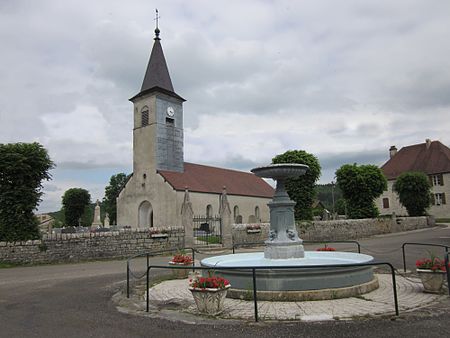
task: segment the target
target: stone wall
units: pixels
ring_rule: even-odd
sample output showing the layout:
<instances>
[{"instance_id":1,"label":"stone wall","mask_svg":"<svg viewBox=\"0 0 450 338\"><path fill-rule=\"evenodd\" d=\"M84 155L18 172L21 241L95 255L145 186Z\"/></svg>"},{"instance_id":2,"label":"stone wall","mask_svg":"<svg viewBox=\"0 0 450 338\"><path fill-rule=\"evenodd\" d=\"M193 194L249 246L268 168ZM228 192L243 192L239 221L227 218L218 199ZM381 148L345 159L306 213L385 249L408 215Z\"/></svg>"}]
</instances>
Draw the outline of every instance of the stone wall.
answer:
<instances>
[{"instance_id":1,"label":"stone wall","mask_svg":"<svg viewBox=\"0 0 450 338\"><path fill-rule=\"evenodd\" d=\"M126 258L135 255L150 251L156 251L175 248L182 248L184 239L184 230L180 227L174 227L170 228L166 228L167 233L167 237L152 237L149 231L123 230L119 231L99 233L63 234L44 235L42 240L9 243L7 242L0 242L0 262L23 264L50 263L63 262L73 262L90 260Z\"/></svg>"},{"instance_id":2,"label":"stone wall","mask_svg":"<svg viewBox=\"0 0 450 338\"><path fill-rule=\"evenodd\" d=\"M407 231L430 227L435 225L433 217L398 217L396 218L384 218L368 219L346 220L317 221L311 222L303 222L297 225L297 229L301 238L305 240L317 241L326 240L350 240L368 237L375 235Z\"/></svg>"},{"instance_id":3,"label":"stone wall","mask_svg":"<svg viewBox=\"0 0 450 338\"><path fill-rule=\"evenodd\" d=\"M297 225L297 229L300 237L304 240L316 241L347 240L359 239L375 235L413 230L435 226L434 217L397 217L395 218L386 218L368 219L346 220L316 221L310 222L302 222ZM261 224L261 233L247 233L247 224L233 224L233 244L257 242L264 242L268 236L269 224Z\"/></svg>"},{"instance_id":4,"label":"stone wall","mask_svg":"<svg viewBox=\"0 0 450 338\"><path fill-rule=\"evenodd\" d=\"M258 225L261 227L260 232L253 231L248 233L247 227L255 224L234 224L232 227L232 235L234 244L250 243L261 243L267 240L269 231L270 225L269 223L263 223Z\"/></svg>"}]
</instances>

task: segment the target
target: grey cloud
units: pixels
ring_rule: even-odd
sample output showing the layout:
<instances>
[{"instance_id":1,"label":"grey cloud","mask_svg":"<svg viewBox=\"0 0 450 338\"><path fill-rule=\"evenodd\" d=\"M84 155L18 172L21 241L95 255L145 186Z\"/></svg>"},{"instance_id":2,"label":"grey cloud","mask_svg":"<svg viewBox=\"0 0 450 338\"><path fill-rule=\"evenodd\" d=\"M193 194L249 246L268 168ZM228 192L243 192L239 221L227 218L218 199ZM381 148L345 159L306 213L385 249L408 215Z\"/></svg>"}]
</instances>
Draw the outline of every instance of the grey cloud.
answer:
<instances>
[{"instance_id":1,"label":"grey cloud","mask_svg":"<svg viewBox=\"0 0 450 338\"><path fill-rule=\"evenodd\" d=\"M57 186L52 184L45 184L45 190L49 192L53 192L58 191L61 189Z\"/></svg>"}]
</instances>

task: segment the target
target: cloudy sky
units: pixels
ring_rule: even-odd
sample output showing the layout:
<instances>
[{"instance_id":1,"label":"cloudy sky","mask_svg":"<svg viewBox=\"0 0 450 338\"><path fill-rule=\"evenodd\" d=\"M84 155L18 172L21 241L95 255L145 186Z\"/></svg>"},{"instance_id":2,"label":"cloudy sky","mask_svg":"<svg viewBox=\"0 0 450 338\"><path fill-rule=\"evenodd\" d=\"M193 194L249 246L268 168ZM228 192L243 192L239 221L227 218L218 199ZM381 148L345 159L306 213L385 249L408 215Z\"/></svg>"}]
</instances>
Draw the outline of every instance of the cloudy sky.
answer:
<instances>
[{"instance_id":1,"label":"cloudy sky","mask_svg":"<svg viewBox=\"0 0 450 338\"><path fill-rule=\"evenodd\" d=\"M153 42L154 10L159 8L162 44L176 92L185 98L185 161L245 170L269 163L272 157L289 149L302 149L315 154L322 164L322 183L331 182L336 169L345 163L382 164L388 159L388 147L422 143L427 137L450 145L450 0L301 1L168 1L0 0L0 143L38 141L46 147L58 167L52 171L53 180L46 184L39 212L59 210L62 193L71 186L89 189L94 200L102 197L110 176L119 172L131 173L132 169L132 104L127 100L139 91Z\"/></svg>"}]
</instances>

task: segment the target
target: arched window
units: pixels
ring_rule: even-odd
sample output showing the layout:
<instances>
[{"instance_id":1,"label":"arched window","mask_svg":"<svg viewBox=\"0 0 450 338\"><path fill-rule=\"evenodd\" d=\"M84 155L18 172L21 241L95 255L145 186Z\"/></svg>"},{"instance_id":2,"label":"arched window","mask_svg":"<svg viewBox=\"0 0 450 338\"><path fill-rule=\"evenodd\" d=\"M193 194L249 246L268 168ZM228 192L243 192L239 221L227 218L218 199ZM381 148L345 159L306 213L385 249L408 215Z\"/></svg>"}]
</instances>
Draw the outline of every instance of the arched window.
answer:
<instances>
[{"instance_id":1,"label":"arched window","mask_svg":"<svg viewBox=\"0 0 450 338\"><path fill-rule=\"evenodd\" d=\"M153 211L151 203L147 201L145 201L140 204L138 211L138 227L141 228L149 227L153 227Z\"/></svg>"},{"instance_id":2,"label":"arched window","mask_svg":"<svg viewBox=\"0 0 450 338\"><path fill-rule=\"evenodd\" d=\"M260 216L260 211L259 206L256 206L255 209L255 217L257 222L260 222L261 221Z\"/></svg>"},{"instance_id":3,"label":"arched window","mask_svg":"<svg viewBox=\"0 0 450 338\"><path fill-rule=\"evenodd\" d=\"M239 208L236 204L236 206L234 206L233 213L233 218L235 223L237 223L237 219L239 215Z\"/></svg>"},{"instance_id":4,"label":"arched window","mask_svg":"<svg viewBox=\"0 0 450 338\"><path fill-rule=\"evenodd\" d=\"M213 217L213 210L211 205L207 205L206 210L206 218L208 219Z\"/></svg>"},{"instance_id":5,"label":"arched window","mask_svg":"<svg viewBox=\"0 0 450 338\"><path fill-rule=\"evenodd\" d=\"M141 110L141 126L144 127L148 125L149 123L149 111L147 106L144 106Z\"/></svg>"}]
</instances>

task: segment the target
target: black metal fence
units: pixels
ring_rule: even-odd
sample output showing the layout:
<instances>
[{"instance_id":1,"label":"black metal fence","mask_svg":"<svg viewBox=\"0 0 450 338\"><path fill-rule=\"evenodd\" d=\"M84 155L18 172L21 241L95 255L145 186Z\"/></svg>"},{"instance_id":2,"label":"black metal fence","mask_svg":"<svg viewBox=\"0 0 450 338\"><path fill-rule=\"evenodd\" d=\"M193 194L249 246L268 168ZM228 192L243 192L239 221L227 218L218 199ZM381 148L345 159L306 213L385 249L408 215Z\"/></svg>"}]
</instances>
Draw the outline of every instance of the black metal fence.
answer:
<instances>
[{"instance_id":1,"label":"black metal fence","mask_svg":"<svg viewBox=\"0 0 450 338\"><path fill-rule=\"evenodd\" d=\"M181 250L178 248L173 248L171 249L156 251L148 252L136 255L131 257L127 259L126 280L126 294L128 299L130 296L130 286L131 278L136 279L141 279L148 274L148 268L150 265L150 257L162 254L169 253L179 252ZM142 257L146 257L146 271L141 275L137 275L133 273L130 266L133 259L141 258ZM192 270L195 265L195 248L184 248L183 251L191 250L192 259Z\"/></svg>"},{"instance_id":2,"label":"black metal fence","mask_svg":"<svg viewBox=\"0 0 450 338\"><path fill-rule=\"evenodd\" d=\"M137 279L146 277L146 311L149 312L149 299L150 273L151 269L180 269L205 270L215 270L208 267L195 266L194 262L192 266L172 266L152 265L150 261L150 257L164 253L173 252L180 249L175 248L167 250L153 252L149 252L133 256L127 260L127 296L129 299L130 293L130 279L135 278ZM253 294L255 321L258 322L257 291L256 283L257 277L256 270L260 270L269 269L273 270L280 269L299 269L329 268L368 266L377 266L384 265L389 267L392 280L393 297L395 310L395 314L399 316L398 298L397 293L395 272L396 270L392 264L388 262L370 262L366 263L344 264L317 265L297 266L283 266L275 267L271 266L245 267L223 267L215 269L217 270L243 270L252 271L253 287ZM431 243L419 243L407 242L402 244L403 262L404 271L406 271L406 247L414 245L436 247L441 247L445 249L445 261L448 287L450 296L450 274L449 263L450 257L449 246ZM131 272L130 265L131 260L140 257L146 257L146 270L142 275L137 276ZM349 243L357 245L358 252L361 252L361 247L358 241L305 241L302 243L309 244L342 243ZM235 253L235 248L241 247L263 245L259 242L257 243L243 243L233 245L232 251ZM205 231L204 238L215 236L221 237L213 231L207 231L204 225L203 230L197 231ZM192 255L193 260L195 260L195 248L185 248L182 250L190 250ZM204 223L211 224L207 222L202 222L205 218L198 217L197 219L200 226ZM220 224L220 218L209 218L209 220L213 219ZM201 243L206 245L206 242ZM203 235L201 232L199 235Z\"/></svg>"},{"instance_id":3,"label":"black metal fence","mask_svg":"<svg viewBox=\"0 0 450 338\"><path fill-rule=\"evenodd\" d=\"M204 246L202 245L210 246L208 245L222 244L222 224L220 216L215 215L211 217L205 216L195 216L193 220L194 244Z\"/></svg>"}]
</instances>

